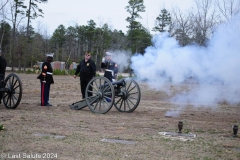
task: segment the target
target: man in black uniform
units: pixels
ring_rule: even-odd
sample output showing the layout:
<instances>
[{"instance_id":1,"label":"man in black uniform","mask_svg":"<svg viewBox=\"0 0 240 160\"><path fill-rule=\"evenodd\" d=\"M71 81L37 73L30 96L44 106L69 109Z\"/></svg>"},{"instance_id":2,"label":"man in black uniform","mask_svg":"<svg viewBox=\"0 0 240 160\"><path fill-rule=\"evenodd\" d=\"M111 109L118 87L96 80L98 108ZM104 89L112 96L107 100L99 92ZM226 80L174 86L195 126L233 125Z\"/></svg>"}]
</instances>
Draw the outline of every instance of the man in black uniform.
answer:
<instances>
[{"instance_id":1,"label":"man in black uniform","mask_svg":"<svg viewBox=\"0 0 240 160\"><path fill-rule=\"evenodd\" d=\"M49 54L45 55L47 56L46 60L42 65L42 69L40 75L36 78L40 79L41 87L41 106L53 106L47 101L49 101L50 85L54 83L53 76L52 77L53 72L52 65L51 67L51 63L53 60L53 55L55 54Z\"/></svg>"},{"instance_id":2,"label":"man in black uniform","mask_svg":"<svg viewBox=\"0 0 240 160\"><path fill-rule=\"evenodd\" d=\"M6 61L2 56L1 49L0 50L0 86L3 85L3 82L5 78L5 72L7 64ZM3 97L3 92L0 92L0 103L1 105L2 95Z\"/></svg>"},{"instance_id":3,"label":"man in black uniform","mask_svg":"<svg viewBox=\"0 0 240 160\"><path fill-rule=\"evenodd\" d=\"M86 52L85 57L79 64L77 67L76 72L75 70L74 78L76 78L77 74L80 73L80 83L81 87L82 99L86 98L85 97L85 93L87 85L91 80L92 78L96 76L96 66L95 62L91 60L91 54L90 52ZM89 97L92 96L92 93L88 92L88 95ZM90 85L89 89L92 90L92 88Z\"/></svg>"},{"instance_id":4,"label":"man in black uniform","mask_svg":"<svg viewBox=\"0 0 240 160\"><path fill-rule=\"evenodd\" d=\"M105 57L103 57L101 65L101 68L105 70L104 74L104 78L105 77L111 81L112 82L116 80L117 79L118 67L116 63L112 61L111 56L113 55L109 52L106 52L106 53Z\"/></svg>"}]
</instances>

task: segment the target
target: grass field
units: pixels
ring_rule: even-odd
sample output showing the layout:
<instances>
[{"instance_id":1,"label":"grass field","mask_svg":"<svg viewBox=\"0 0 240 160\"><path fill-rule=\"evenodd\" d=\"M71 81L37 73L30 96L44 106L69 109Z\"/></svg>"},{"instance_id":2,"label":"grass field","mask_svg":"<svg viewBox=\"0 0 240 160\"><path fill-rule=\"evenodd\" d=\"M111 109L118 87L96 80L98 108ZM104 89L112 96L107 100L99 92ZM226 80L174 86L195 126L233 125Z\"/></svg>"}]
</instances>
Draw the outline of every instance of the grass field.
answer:
<instances>
[{"instance_id":1,"label":"grass field","mask_svg":"<svg viewBox=\"0 0 240 160\"><path fill-rule=\"evenodd\" d=\"M55 83L51 87L50 102L54 105L50 107L40 106L40 84L35 74L18 74L22 82L23 90L23 96L20 105L14 110L6 109L2 103L0 106L0 125L5 126L0 132L0 159L31 159L90 160L123 160L127 159L132 160L195 160L240 160L240 140L239 136L233 137L232 124L240 124L240 106L226 103L220 104L216 107L208 106L204 106L200 104L184 104L174 103L169 101L170 95L163 91L157 91L150 89L144 82L138 82L141 89L141 100L137 109L131 113L122 113L113 108L105 114L97 114L90 111L87 107L81 110L74 110L70 109L69 105L81 99L79 79L75 79L70 76L54 76ZM178 121L183 121L183 134L193 134L197 137L191 138L184 136L165 136L159 133L165 132L178 133ZM166 84L165 88L169 88L173 91L171 96L197 84L184 84L176 86L170 84ZM175 114L166 114L170 112Z\"/></svg>"}]
</instances>

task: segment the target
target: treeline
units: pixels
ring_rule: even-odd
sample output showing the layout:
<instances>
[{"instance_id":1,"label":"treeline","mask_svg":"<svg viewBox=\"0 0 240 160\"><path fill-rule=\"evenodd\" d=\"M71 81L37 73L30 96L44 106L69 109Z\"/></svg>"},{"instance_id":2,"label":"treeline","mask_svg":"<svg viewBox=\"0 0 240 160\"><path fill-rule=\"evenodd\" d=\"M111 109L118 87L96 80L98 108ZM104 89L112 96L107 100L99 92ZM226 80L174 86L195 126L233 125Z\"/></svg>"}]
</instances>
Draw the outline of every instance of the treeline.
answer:
<instances>
[{"instance_id":1,"label":"treeline","mask_svg":"<svg viewBox=\"0 0 240 160\"><path fill-rule=\"evenodd\" d=\"M66 27L60 24L50 37L41 30L36 31L31 25L31 21L40 16L45 12L38 8L37 4L47 0L29 0L29 6L24 6L24 0L6 0L0 3L0 42L3 55L6 59L10 67L17 67L21 70L25 70L27 67L31 67L39 61L44 61L46 53L55 53L55 60L59 61L63 61L67 64L80 61L85 53L85 51L89 51L93 53L92 59L99 65L105 51L128 51L132 53L139 53L144 54L144 49L152 44L151 40L154 35L163 32L169 32L169 36L175 37L181 46L192 44L196 44L204 46L214 33L215 28L220 24L229 20L235 15L239 14L240 4L240 0L194 0L194 6L190 9L184 12L177 8L175 8L170 11L164 8L161 9L159 14L156 18L154 27L150 29L142 25L141 20L141 13L145 12L144 0L129 0L125 8L129 15L126 19L128 23L127 29L127 33L123 33L121 30L111 29L107 23L99 26L93 20L89 20L86 25L78 25ZM22 23L23 18L27 18L27 24ZM155 34L150 34L152 30Z\"/></svg>"}]
</instances>

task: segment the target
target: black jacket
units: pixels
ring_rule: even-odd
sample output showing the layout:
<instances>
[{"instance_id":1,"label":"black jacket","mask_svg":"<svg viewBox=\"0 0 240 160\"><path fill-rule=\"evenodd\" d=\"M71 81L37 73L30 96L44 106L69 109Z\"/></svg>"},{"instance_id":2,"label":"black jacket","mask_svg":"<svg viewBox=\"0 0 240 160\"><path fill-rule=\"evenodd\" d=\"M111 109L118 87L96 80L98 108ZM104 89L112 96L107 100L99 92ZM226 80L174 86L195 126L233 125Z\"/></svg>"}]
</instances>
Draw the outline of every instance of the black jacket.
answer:
<instances>
[{"instance_id":1,"label":"black jacket","mask_svg":"<svg viewBox=\"0 0 240 160\"><path fill-rule=\"evenodd\" d=\"M46 63L45 61L42 65L42 71L38 77L37 78L41 80L39 81L44 81L45 79L46 83L51 84L55 83L54 82L52 74L53 74L53 70L51 64L52 63L50 63L46 61ZM44 72L46 75L45 77L43 74Z\"/></svg>"},{"instance_id":2,"label":"black jacket","mask_svg":"<svg viewBox=\"0 0 240 160\"><path fill-rule=\"evenodd\" d=\"M5 59L1 56L0 57L0 74L6 75L5 74L5 72L7 64Z\"/></svg>"},{"instance_id":3,"label":"black jacket","mask_svg":"<svg viewBox=\"0 0 240 160\"><path fill-rule=\"evenodd\" d=\"M76 72L75 70L75 74L76 76L79 72L80 74L80 80L83 81L89 81L94 77L96 76L96 65L90 58L86 63L84 58L79 64L77 67Z\"/></svg>"}]
</instances>

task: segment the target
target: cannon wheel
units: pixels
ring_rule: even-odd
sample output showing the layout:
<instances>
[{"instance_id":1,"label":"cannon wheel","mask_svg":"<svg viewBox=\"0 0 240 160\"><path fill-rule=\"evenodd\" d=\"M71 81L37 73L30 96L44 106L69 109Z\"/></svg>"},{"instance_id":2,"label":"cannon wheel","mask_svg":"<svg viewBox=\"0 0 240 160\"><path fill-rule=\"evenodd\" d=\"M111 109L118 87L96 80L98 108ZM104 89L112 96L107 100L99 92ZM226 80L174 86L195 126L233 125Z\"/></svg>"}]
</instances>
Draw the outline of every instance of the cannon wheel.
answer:
<instances>
[{"instance_id":1,"label":"cannon wheel","mask_svg":"<svg viewBox=\"0 0 240 160\"><path fill-rule=\"evenodd\" d=\"M13 109L17 108L21 100L22 96L22 84L19 78L16 74L12 73L8 75L4 81L5 83L5 88L9 90L8 91L3 93L3 102L6 108Z\"/></svg>"},{"instance_id":2,"label":"cannon wheel","mask_svg":"<svg viewBox=\"0 0 240 160\"><path fill-rule=\"evenodd\" d=\"M95 77L89 82L86 88L85 96L85 100L90 110L95 113L99 113L104 114L108 112L112 107L114 102L114 98L115 94L113 85L111 83L107 78L103 77ZM88 93L89 93L93 94L89 96ZM92 86L92 91L91 89Z\"/></svg>"},{"instance_id":3,"label":"cannon wheel","mask_svg":"<svg viewBox=\"0 0 240 160\"><path fill-rule=\"evenodd\" d=\"M130 79L125 79L126 84L121 89L121 90L120 94L116 95L115 94L115 98L114 105L117 110L121 112L127 112L129 113L134 111L137 107L140 101L141 95L140 89L138 85L134 80Z\"/></svg>"}]
</instances>

